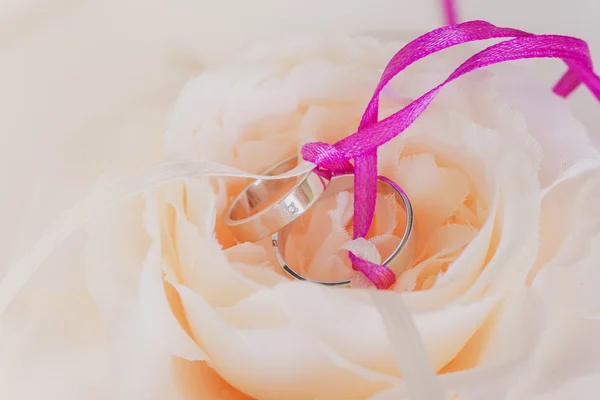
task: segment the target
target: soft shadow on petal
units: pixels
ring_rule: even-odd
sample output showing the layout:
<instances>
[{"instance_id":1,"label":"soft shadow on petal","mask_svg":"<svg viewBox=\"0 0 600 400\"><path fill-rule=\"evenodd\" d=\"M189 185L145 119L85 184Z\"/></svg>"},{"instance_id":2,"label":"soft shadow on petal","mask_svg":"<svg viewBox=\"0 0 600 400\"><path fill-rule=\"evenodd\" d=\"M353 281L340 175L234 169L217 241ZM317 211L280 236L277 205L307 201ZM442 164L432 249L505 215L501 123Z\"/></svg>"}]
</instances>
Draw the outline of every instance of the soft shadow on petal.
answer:
<instances>
[{"instance_id":1,"label":"soft shadow on petal","mask_svg":"<svg viewBox=\"0 0 600 400\"><path fill-rule=\"evenodd\" d=\"M507 395L515 384L522 376L528 365L529 358L531 351L519 358L508 363L496 366L485 366L472 369L438 375L438 380L444 389L448 400L473 399L498 400L507 400ZM403 382L395 387L382 391L367 400L409 400L406 385ZM513 399L515 400L523 400L523 397Z\"/></svg>"},{"instance_id":2,"label":"soft shadow on petal","mask_svg":"<svg viewBox=\"0 0 600 400\"><path fill-rule=\"evenodd\" d=\"M529 269L522 266L532 266L538 253L539 241L538 227L540 219L540 198L541 194L538 181L536 176L537 172L534 165L528 164L524 161L519 163L513 162L519 156L513 152L510 156L513 161L500 164L499 181L501 185L499 192L501 219L496 222L502 229L498 247L493 257L489 261L478 279L469 289L465 296L471 298L489 286L499 290L506 290L524 283Z\"/></svg>"},{"instance_id":3,"label":"soft shadow on petal","mask_svg":"<svg viewBox=\"0 0 600 400\"><path fill-rule=\"evenodd\" d=\"M544 193L542 200L540 231L541 242L537 259L529 274L528 280L532 282L538 272L548 264L557 261L556 256L561 256L561 252L584 255L589 251L580 252L587 247L586 240L579 240L578 236L587 234L586 230L594 227L586 228L586 224L593 223L598 213L593 211L594 194L590 185L595 185L592 181L597 180L600 173L600 162L592 160L578 163L563 173Z\"/></svg>"},{"instance_id":4,"label":"soft shadow on petal","mask_svg":"<svg viewBox=\"0 0 600 400\"><path fill-rule=\"evenodd\" d=\"M481 271L485 266L486 259L489 255L493 255L497 246L496 220L498 213L497 199L491 206L490 215L473 239L457 257L445 274L439 277L433 287L426 291L404 292L406 304L413 310L425 310L440 307L462 295L477 278Z\"/></svg>"},{"instance_id":5,"label":"soft shadow on petal","mask_svg":"<svg viewBox=\"0 0 600 400\"><path fill-rule=\"evenodd\" d=\"M185 321L178 320L169 301L167 291L163 279L162 261L160 257L160 250L155 241L149 251L148 258L145 262L140 281L139 300L142 313L148 326L149 335L155 339L158 345L162 345L170 354L190 360L208 360L208 357L191 338L184 329Z\"/></svg>"},{"instance_id":6,"label":"soft shadow on petal","mask_svg":"<svg viewBox=\"0 0 600 400\"><path fill-rule=\"evenodd\" d=\"M567 381L589 374L600 374L600 348L596 345L597 339L600 334L600 320L585 320L576 315L565 313L551 316L548 326L548 331L536 349L533 362L524 375L521 384L516 387L518 393L524 393L528 395L554 391ZM596 385L594 392L597 396L600 384Z\"/></svg>"},{"instance_id":7,"label":"soft shadow on petal","mask_svg":"<svg viewBox=\"0 0 600 400\"><path fill-rule=\"evenodd\" d=\"M545 299L556 307L569 309L574 313L583 317L600 318L600 302L597 295L600 288L598 283L600 279L597 266L600 261L600 209L598 201L600 194L600 168L596 167L591 169L586 168L566 179L551 189L544 198L543 207L545 215L543 227L547 228L549 245L554 247L543 247L544 252L540 254L538 261L529 276L533 288L539 291ZM553 215L557 209L565 209L564 215Z\"/></svg>"},{"instance_id":8,"label":"soft shadow on petal","mask_svg":"<svg viewBox=\"0 0 600 400\"><path fill-rule=\"evenodd\" d=\"M428 239L425 257L427 258L408 270L401 274L397 282L394 286L394 290L402 292L410 290L415 290L422 289L423 281L430 277L436 278L434 282L437 282L438 274L447 272L445 268L442 272L443 267L447 268L449 263L454 267L456 260L452 263L443 259L443 256L450 256L470 243L477 234L478 230L467 225L461 225L449 224L441 227L434 231ZM436 266L435 270L427 271L431 266Z\"/></svg>"},{"instance_id":9,"label":"soft shadow on petal","mask_svg":"<svg viewBox=\"0 0 600 400\"><path fill-rule=\"evenodd\" d=\"M443 368L442 373L448 373L475 368L485 368L508 365L524 358L530 354L544 333L546 317L541 298L527 286L523 286L507 296L490 315L457 356ZM515 340L518 336L519 340Z\"/></svg>"},{"instance_id":10,"label":"soft shadow on petal","mask_svg":"<svg viewBox=\"0 0 600 400\"><path fill-rule=\"evenodd\" d=\"M415 316L415 321L437 370L440 370L458 354L471 339L474 334L482 327L501 299L489 295L488 297L476 302L459 305L450 305L435 312Z\"/></svg>"},{"instance_id":11,"label":"soft shadow on petal","mask_svg":"<svg viewBox=\"0 0 600 400\"><path fill-rule=\"evenodd\" d=\"M205 362L201 361L190 361L173 357L171 361L173 372L173 378L175 382L175 388L183 400L198 400L202 399L211 400L252 400L253 398L239 391L224 380Z\"/></svg>"},{"instance_id":12,"label":"soft shadow on petal","mask_svg":"<svg viewBox=\"0 0 600 400\"><path fill-rule=\"evenodd\" d=\"M420 154L409 157L404 157L399 161L395 175L396 180L409 195L413 204L413 210L420 230L428 234L437 228L455 212L459 206L467 197L472 189L467 175L454 168L440 168L436 163L434 156L430 154ZM421 243L421 247L425 244Z\"/></svg>"},{"instance_id":13,"label":"soft shadow on petal","mask_svg":"<svg viewBox=\"0 0 600 400\"><path fill-rule=\"evenodd\" d=\"M315 285L292 283L284 285L279 285L273 289L274 302L288 312L290 323L299 330L319 338L337 352L360 365L386 374L399 375L379 313L364 297L364 293L358 290L333 290ZM414 316L417 327L422 336L436 369L440 369L456 356L471 337L483 324L498 302L498 298L491 297L474 303L448 306L435 311L419 313Z\"/></svg>"},{"instance_id":14,"label":"soft shadow on petal","mask_svg":"<svg viewBox=\"0 0 600 400\"><path fill-rule=\"evenodd\" d=\"M232 268L211 230L209 232L203 231L202 226L196 226L189 221L183 209L184 203L184 192L181 184L174 184L155 191L157 198L147 197L148 209L145 211L149 219L151 215L160 215L161 236L148 232L153 236L153 240L160 240L162 244L165 272L170 278L183 283L201 294L215 306L235 303L254 291L262 287L259 283L247 278ZM186 200L189 201L204 201L208 208L207 213L214 216L214 196L210 184L205 180L205 190L202 197ZM208 218L209 224L214 227L214 219ZM226 286L228 290L221 290ZM203 224L207 223L205 219Z\"/></svg>"},{"instance_id":15,"label":"soft shadow on petal","mask_svg":"<svg viewBox=\"0 0 600 400\"><path fill-rule=\"evenodd\" d=\"M590 158L600 159L600 153L592 145L585 126L575 118L569 107L569 103L560 97L547 95L547 87L543 85L528 71L509 65L501 65L494 67L498 72L495 77L495 89L501 99L520 111L526 119L529 133L540 142L543 158L539 175L542 188L548 186L565 170L572 166L581 159Z\"/></svg>"},{"instance_id":16,"label":"soft shadow on petal","mask_svg":"<svg viewBox=\"0 0 600 400\"><path fill-rule=\"evenodd\" d=\"M262 400L319 398L334 399L362 399L399 381L388 375L368 370L342 357L316 337L300 330L293 325L287 325L265 329L239 329L228 324L198 295L183 286L176 285L188 320L195 336L201 339L214 361L214 368L225 379L236 387L253 396ZM274 302L278 306L288 308L284 303Z\"/></svg>"}]
</instances>

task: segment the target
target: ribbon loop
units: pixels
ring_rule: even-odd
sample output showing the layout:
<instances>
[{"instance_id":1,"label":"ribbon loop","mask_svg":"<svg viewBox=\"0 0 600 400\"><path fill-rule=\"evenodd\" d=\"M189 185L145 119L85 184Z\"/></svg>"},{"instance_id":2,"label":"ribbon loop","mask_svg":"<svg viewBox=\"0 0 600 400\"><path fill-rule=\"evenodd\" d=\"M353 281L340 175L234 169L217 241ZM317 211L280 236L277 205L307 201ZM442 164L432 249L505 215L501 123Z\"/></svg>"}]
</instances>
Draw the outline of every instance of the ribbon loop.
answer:
<instances>
[{"instance_id":1,"label":"ribbon loop","mask_svg":"<svg viewBox=\"0 0 600 400\"><path fill-rule=\"evenodd\" d=\"M582 81L600 101L600 78L594 73L588 46L584 41L571 37L555 35L537 35L514 29L497 27L485 21L471 21L456 25L443 27L425 34L409 43L394 56L386 67L370 101L367 106L357 132L331 145L323 143L310 143L303 146L302 155L324 169L338 170L347 168L350 160L354 160L355 185L354 198L354 237L364 237L368 231L373 218L376 198L377 156L378 148L407 129L426 109L445 85L470 72L490 65L513 60L536 58L561 58L569 68L568 78L561 82L564 91L572 90ZM459 44L494 38L511 38L480 51L463 63L443 82L402 109L381 121L378 121L379 96L384 87L400 72L415 62L434 53ZM351 254L354 270L373 269L375 275L382 274L387 276L387 270L370 266ZM375 278L370 271L366 276L378 287L384 282L388 282L387 278Z\"/></svg>"}]
</instances>

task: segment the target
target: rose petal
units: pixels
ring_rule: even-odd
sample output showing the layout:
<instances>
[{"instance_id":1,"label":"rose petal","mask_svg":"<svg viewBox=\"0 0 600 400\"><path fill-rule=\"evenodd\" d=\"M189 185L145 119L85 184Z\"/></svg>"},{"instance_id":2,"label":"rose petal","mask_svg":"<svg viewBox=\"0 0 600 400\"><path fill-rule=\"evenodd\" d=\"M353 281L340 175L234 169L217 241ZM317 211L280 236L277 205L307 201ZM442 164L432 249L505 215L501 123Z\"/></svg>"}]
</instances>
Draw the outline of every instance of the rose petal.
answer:
<instances>
[{"instance_id":1,"label":"rose petal","mask_svg":"<svg viewBox=\"0 0 600 400\"><path fill-rule=\"evenodd\" d=\"M547 86L541 84L534 76L525 70L506 65L502 65L497 68L499 72L495 78L495 88L502 99L523 113L527 120L528 132L540 142L543 156L544 155L539 175L541 186L545 187L552 183L564 170L570 167L579 160L587 158L600 158L600 153L592 145L585 127L573 115L566 101L557 96L543 96ZM565 132L569 132L567 140ZM552 118L546 117L552 114Z\"/></svg>"},{"instance_id":2,"label":"rose petal","mask_svg":"<svg viewBox=\"0 0 600 400\"><path fill-rule=\"evenodd\" d=\"M165 348L171 354L189 360L208 360L208 357L193 340L189 337L175 317L164 290L163 275L160 254L159 242L155 242L149 250L140 279L139 300L142 314L149 329L150 334L156 342Z\"/></svg>"},{"instance_id":3,"label":"rose petal","mask_svg":"<svg viewBox=\"0 0 600 400\"><path fill-rule=\"evenodd\" d=\"M386 375L367 370L341 357L318 339L312 336L304 334L290 325L286 326L256 329L238 329L226 324L210 306L199 296L184 286L176 285L192 330L197 338L202 342L215 362L215 368L219 374L236 387L256 398L269 399L332 398L332 397L351 398L366 397L388 386L397 380ZM282 307L278 301L275 306Z\"/></svg>"},{"instance_id":4,"label":"rose petal","mask_svg":"<svg viewBox=\"0 0 600 400\"><path fill-rule=\"evenodd\" d=\"M600 302L597 295L599 278L597 265L600 258L599 246L600 210L597 199L600 194L600 169L595 168L573 176L552 188L544 199L544 211L549 212L551 206L557 202L566 209L565 216L546 216L546 227L555 229L556 234L547 238L556 248L544 248L545 252L540 254L540 261L549 260L536 266L539 271L532 271L533 286L545 295L546 300L557 306L565 307L578 315L596 318L600 315ZM566 192L571 195L565 197Z\"/></svg>"},{"instance_id":5,"label":"rose petal","mask_svg":"<svg viewBox=\"0 0 600 400\"><path fill-rule=\"evenodd\" d=\"M273 288L276 295L271 299L276 305L290 311L289 318L295 328L317 336L339 353L359 364L389 374L397 374L397 368L386 339L386 334L377 311L370 303L361 301L360 292L333 291L314 285L301 285L295 284L279 285ZM415 321L437 369L448 363L462 348L487 318L498 302L499 298L488 298L471 304L449 306L439 310L415 315ZM439 332L445 332L442 337ZM250 295L249 299L257 295Z\"/></svg>"}]
</instances>

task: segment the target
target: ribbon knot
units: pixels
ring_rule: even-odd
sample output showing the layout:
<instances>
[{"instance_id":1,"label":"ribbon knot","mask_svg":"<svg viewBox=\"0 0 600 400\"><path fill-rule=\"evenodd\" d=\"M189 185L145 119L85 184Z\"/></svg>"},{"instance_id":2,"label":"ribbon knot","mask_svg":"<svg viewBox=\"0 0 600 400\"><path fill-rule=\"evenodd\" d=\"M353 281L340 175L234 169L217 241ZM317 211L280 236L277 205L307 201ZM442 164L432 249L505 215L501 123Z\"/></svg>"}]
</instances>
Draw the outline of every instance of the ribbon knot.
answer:
<instances>
[{"instance_id":1,"label":"ribbon knot","mask_svg":"<svg viewBox=\"0 0 600 400\"><path fill-rule=\"evenodd\" d=\"M334 173L347 173L353 171L353 167L349 160L347 155L339 150L333 145L322 142L314 142L305 144L302 148L301 153L304 160L311 162L315 164L322 169Z\"/></svg>"}]
</instances>

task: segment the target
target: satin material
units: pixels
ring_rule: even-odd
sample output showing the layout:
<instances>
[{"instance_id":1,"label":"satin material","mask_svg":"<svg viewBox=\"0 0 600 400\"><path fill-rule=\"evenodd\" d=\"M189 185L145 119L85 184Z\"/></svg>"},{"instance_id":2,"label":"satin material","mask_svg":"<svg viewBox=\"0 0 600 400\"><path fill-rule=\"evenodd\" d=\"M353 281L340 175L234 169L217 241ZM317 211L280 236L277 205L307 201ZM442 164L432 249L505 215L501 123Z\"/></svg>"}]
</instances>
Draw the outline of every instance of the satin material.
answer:
<instances>
[{"instance_id":1,"label":"satin material","mask_svg":"<svg viewBox=\"0 0 600 400\"><path fill-rule=\"evenodd\" d=\"M569 68L564 88L571 89L581 82L587 85L596 98L600 100L600 78L594 73L588 46L582 39L557 35L537 35L514 29L497 27L485 21L473 21L460 24L443 27L425 34L414 40L399 51L387 65L363 116L357 132L332 145L321 142L308 143L302 147L302 157L322 169L334 173L355 172L354 209L354 238L363 237L368 231L374 215L376 195L377 165L377 149L409 127L429 105L445 85L474 70L506 61L535 58L557 58L565 62ZM465 43L494 38L512 38L487 48L474 55L457 68L446 80L399 111L380 121L378 117L379 94L392 78L414 62L446 48ZM379 290L391 287L389 270L382 266L375 267L351 253L350 257L356 270L363 271L370 268L371 272L365 274ZM350 160L355 162L351 169Z\"/></svg>"},{"instance_id":2,"label":"satin material","mask_svg":"<svg viewBox=\"0 0 600 400\"><path fill-rule=\"evenodd\" d=\"M448 25L456 25L458 22L457 9L454 0L442 0L442 8L445 20Z\"/></svg>"},{"instance_id":3,"label":"satin material","mask_svg":"<svg viewBox=\"0 0 600 400\"><path fill-rule=\"evenodd\" d=\"M560 79L554 87L553 90L556 94L564 98L568 97L580 84L581 82L577 77L575 73L569 69ZM457 25L459 20L456 1L452 0L441 0L441 7L444 20L447 25Z\"/></svg>"}]
</instances>

